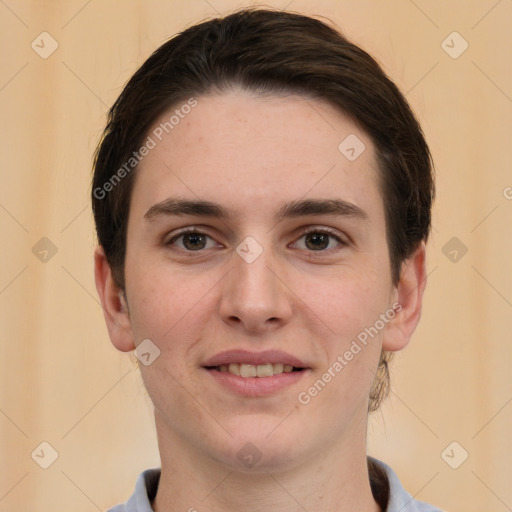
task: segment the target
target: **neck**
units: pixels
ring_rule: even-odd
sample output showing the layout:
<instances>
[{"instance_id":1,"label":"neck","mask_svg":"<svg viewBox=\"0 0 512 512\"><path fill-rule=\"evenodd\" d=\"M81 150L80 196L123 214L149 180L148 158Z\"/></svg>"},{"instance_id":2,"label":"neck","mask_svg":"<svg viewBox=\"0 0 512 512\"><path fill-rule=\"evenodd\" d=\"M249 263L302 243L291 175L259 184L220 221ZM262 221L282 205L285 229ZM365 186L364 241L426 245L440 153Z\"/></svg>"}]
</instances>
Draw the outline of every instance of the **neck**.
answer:
<instances>
[{"instance_id":1,"label":"neck","mask_svg":"<svg viewBox=\"0 0 512 512\"><path fill-rule=\"evenodd\" d=\"M355 510L362 512L381 512L381 508L374 499L371 491L368 474L365 437L336 445L330 445L325 451L284 470L275 467L257 472L241 472L196 452L167 430L162 419L156 413L156 422L162 469L157 495L152 503L154 512L233 512L243 510L247 512L266 512L273 510L284 512L300 512L315 510L325 512L347 512Z\"/></svg>"}]
</instances>

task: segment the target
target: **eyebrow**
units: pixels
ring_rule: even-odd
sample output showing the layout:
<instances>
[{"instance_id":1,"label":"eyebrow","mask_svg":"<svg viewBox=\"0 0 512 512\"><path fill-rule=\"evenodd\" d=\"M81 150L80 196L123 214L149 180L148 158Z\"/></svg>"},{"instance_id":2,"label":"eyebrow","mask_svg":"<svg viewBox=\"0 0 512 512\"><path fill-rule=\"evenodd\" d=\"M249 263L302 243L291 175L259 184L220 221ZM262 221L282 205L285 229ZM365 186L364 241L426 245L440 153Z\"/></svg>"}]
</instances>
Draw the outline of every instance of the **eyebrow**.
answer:
<instances>
[{"instance_id":1,"label":"eyebrow","mask_svg":"<svg viewBox=\"0 0 512 512\"><path fill-rule=\"evenodd\" d=\"M334 215L354 218L368 221L368 216L366 212L356 205L341 199L308 199L306 200L298 200L285 203L279 208L275 215L275 221L305 216ZM186 215L224 219L236 219L236 212L217 203L204 200L193 200L174 198L168 198L150 207L144 216L145 221L152 221L160 217L179 216Z\"/></svg>"}]
</instances>

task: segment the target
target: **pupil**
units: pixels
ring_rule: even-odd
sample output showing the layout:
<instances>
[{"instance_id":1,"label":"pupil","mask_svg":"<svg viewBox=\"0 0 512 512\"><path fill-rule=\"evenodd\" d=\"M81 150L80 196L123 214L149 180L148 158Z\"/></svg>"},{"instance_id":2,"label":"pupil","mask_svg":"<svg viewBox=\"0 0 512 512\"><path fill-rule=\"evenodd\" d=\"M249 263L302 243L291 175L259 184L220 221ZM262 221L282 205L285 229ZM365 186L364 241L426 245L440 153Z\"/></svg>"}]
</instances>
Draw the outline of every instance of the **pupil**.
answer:
<instances>
[{"instance_id":1,"label":"pupil","mask_svg":"<svg viewBox=\"0 0 512 512\"><path fill-rule=\"evenodd\" d=\"M204 236L200 234L188 234L184 236L184 242L187 248L194 249L202 248L204 244ZM312 248L324 248L328 246L328 235L321 233L314 234L309 234L307 238L313 243L308 245L312 245Z\"/></svg>"},{"instance_id":2,"label":"pupil","mask_svg":"<svg viewBox=\"0 0 512 512\"><path fill-rule=\"evenodd\" d=\"M320 243L323 249L324 248L328 245L328 237L326 234L319 233L315 234L309 235L309 240L314 240L313 244L313 248L317 248L320 247L317 242L321 242ZM322 241L324 242L322 245Z\"/></svg>"},{"instance_id":3,"label":"pupil","mask_svg":"<svg viewBox=\"0 0 512 512\"><path fill-rule=\"evenodd\" d=\"M202 235L198 234L186 234L184 238L184 243L187 247L188 248L193 249L202 248L197 245L197 242L204 238ZM187 240L188 242L192 241L191 246L192 247L188 247Z\"/></svg>"}]
</instances>

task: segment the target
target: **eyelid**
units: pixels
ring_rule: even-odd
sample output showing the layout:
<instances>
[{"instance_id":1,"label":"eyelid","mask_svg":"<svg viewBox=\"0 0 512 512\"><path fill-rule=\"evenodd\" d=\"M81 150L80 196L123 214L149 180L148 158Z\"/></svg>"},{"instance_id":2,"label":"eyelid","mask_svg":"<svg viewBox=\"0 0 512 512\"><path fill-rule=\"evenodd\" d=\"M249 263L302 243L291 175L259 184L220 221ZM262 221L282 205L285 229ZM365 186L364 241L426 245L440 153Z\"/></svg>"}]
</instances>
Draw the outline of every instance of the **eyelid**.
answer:
<instances>
[{"instance_id":1,"label":"eyelid","mask_svg":"<svg viewBox=\"0 0 512 512\"><path fill-rule=\"evenodd\" d=\"M351 244L351 240L348 235L344 235L332 228L325 226L317 225L315 226L308 226L300 228L299 235L292 244L297 243L297 240L310 233L322 233L327 234L336 240L340 247L323 250L314 251L314 250L306 251L311 254L318 253L331 253L337 250L341 247L345 247ZM208 228L204 228L200 226L188 226L174 232L170 238L164 242L164 246L172 246L175 241L182 236L195 233L206 236L220 245L208 232ZM178 247L174 247L174 250L191 254L195 252L200 253L204 252L207 249L199 249L195 251L183 249Z\"/></svg>"},{"instance_id":2,"label":"eyelid","mask_svg":"<svg viewBox=\"0 0 512 512\"><path fill-rule=\"evenodd\" d=\"M319 226L308 226L304 228L301 228L299 239L306 235L310 233L322 233L327 234L332 237L336 239L340 246L347 246L350 244L350 240L347 235L343 235L335 229L329 227L323 226L317 225ZM329 250L311 251L307 252L315 253L316 252L320 253L325 252L332 252L333 249Z\"/></svg>"},{"instance_id":3,"label":"eyelid","mask_svg":"<svg viewBox=\"0 0 512 512\"><path fill-rule=\"evenodd\" d=\"M207 233L208 228L204 228L200 226L189 226L180 229L172 234L169 238L164 240L164 245L169 245L177 239L184 235L191 234L197 234L204 235L214 241L214 237ZM189 252L195 252L193 251L186 251ZM196 251L199 252L201 251Z\"/></svg>"}]
</instances>

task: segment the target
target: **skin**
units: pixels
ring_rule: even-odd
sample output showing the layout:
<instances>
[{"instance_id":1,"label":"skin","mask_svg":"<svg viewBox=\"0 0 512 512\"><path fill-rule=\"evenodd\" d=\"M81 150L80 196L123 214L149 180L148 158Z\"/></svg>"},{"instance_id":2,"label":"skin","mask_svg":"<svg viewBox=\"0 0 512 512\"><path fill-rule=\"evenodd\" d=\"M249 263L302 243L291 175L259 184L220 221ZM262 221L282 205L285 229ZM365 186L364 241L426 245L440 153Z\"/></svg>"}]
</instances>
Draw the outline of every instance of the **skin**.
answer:
<instances>
[{"instance_id":1,"label":"skin","mask_svg":"<svg viewBox=\"0 0 512 512\"><path fill-rule=\"evenodd\" d=\"M374 144L356 123L327 103L295 96L261 97L239 90L197 98L198 104L143 160L137 172L129 213L125 270L125 295L115 285L101 246L95 252L95 278L112 344L121 351L130 351L147 338L160 349L160 356L149 366L140 365L141 374L154 406L162 470L157 496L152 505L155 511L262 511L267 510L380 511L371 494L366 463L366 439L368 396L382 349L396 351L406 346L420 318L422 298L426 280L424 243L403 265L399 284L392 284L382 195L379 190ZM311 370L298 382L267 397L244 397L222 388L201 366L207 359L222 351L241 348L254 352L281 349L307 362ZM306 406L297 400L298 393L309 389L348 348L359 333L371 326L398 301L402 309ZM143 216L154 205L170 197L210 200L234 211L234 218L156 215L150 221ZM284 202L304 199L342 199L362 209L366 217L326 214L274 220L274 214ZM337 148L349 134L357 134L367 149L352 163ZM252 264L240 257L235 248L249 235L264 249ZM247 442L254 444L263 457L252 469L244 466L236 455ZM344 243L331 236L318 249L303 229L307 227L333 229ZM199 241L200 251L185 237L169 241L185 227L192 227L209 236ZM167 112L153 125L169 119Z\"/></svg>"}]
</instances>

